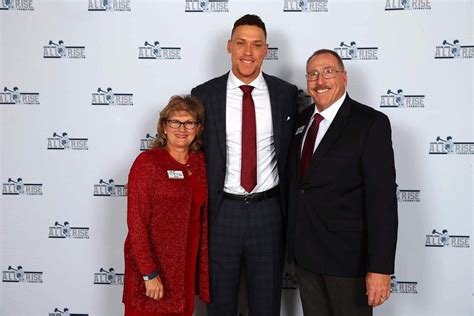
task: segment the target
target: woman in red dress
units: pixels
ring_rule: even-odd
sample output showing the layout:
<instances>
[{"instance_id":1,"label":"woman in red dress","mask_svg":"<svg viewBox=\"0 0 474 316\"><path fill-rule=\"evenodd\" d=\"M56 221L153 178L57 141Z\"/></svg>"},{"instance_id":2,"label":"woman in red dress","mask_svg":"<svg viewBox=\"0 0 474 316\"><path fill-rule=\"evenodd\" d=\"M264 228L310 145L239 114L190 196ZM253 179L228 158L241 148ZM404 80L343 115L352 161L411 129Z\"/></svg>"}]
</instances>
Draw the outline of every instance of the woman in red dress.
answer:
<instances>
[{"instance_id":1,"label":"woman in red dress","mask_svg":"<svg viewBox=\"0 0 474 316\"><path fill-rule=\"evenodd\" d=\"M195 98L174 96L161 112L157 128L158 136L152 149L142 153L137 157L130 170L128 184L128 203L127 214L128 234L124 245L125 263L125 276L123 298L126 316L192 316L194 309L194 296L198 293L202 301L209 302L208 246L207 213L207 182L204 155L200 150L202 142L201 137L203 130L204 108Z\"/></svg>"}]
</instances>

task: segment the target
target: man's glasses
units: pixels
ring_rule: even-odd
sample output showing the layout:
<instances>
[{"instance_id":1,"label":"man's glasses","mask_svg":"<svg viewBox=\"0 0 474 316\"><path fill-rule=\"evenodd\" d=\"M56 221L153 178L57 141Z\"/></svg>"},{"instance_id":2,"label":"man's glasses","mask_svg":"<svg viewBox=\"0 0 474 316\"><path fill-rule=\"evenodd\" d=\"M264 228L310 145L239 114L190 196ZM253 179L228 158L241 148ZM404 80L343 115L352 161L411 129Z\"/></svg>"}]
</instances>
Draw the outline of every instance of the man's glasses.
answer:
<instances>
[{"instance_id":1,"label":"man's glasses","mask_svg":"<svg viewBox=\"0 0 474 316\"><path fill-rule=\"evenodd\" d=\"M185 129L190 130L194 130L198 126L200 122L196 121L184 121L184 122L177 120L168 120L166 121L168 126L173 129L177 129L181 127L181 125L184 125Z\"/></svg>"},{"instance_id":2,"label":"man's glasses","mask_svg":"<svg viewBox=\"0 0 474 316\"><path fill-rule=\"evenodd\" d=\"M346 71L342 70L338 70L330 68L320 71L313 71L306 74L306 77L308 81L314 81L318 80L319 75L323 75L321 76L325 79L330 79L335 78L338 73L342 73Z\"/></svg>"}]
</instances>

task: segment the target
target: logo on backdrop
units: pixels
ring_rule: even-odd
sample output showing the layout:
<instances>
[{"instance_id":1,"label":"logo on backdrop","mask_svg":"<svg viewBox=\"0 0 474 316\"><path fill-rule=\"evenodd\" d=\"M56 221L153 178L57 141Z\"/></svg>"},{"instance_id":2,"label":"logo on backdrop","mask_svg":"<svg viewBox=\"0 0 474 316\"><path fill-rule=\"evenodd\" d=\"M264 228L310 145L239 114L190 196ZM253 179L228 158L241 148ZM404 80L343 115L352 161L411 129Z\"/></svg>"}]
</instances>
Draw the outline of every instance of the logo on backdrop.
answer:
<instances>
[{"instance_id":1,"label":"logo on backdrop","mask_svg":"<svg viewBox=\"0 0 474 316\"><path fill-rule=\"evenodd\" d=\"M181 59L180 52L181 54L181 47L162 47L159 41L149 42L145 40L144 46L139 47L139 52L138 59L156 59L160 60L169 59Z\"/></svg>"},{"instance_id":2,"label":"logo on backdrop","mask_svg":"<svg viewBox=\"0 0 474 316\"><path fill-rule=\"evenodd\" d=\"M115 182L112 178L107 181L102 180L104 179L99 179L99 184L95 184L94 187L94 196L105 196L109 197L110 196L114 197L125 196L127 195L127 190L125 185L123 185L115 184Z\"/></svg>"},{"instance_id":3,"label":"logo on backdrop","mask_svg":"<svg viewBox=\"0 0 474 316\"><path fill-rule=\"evenodd\" d=\"M2 194L5 195L43 195L42 188L42 184L32 183L24 183L22 178L13 179L9 177L7 183L3 183L3 189Z\"/></svg>"},{"instance_id":4,"label":"logo on backdrop","mask_svg":"<svg viewBox=\"0 0 474 316\"><path fill-rule=\"evenodd\" d=\"M442 45L436 47L435 55L434 59L459 59L474 58L474 45L462 45L458 39L455 39L451 41L443 40Z\"/></svg>"},{"instance_id":5,"label":"logo on backdrop","mask_svg":"<svg viewBox=\"0 0 474 316\"><path fill-rule=\"evenodd\" d=\"M21 92L17 86L12 88L4 87L3 92L0 92L0 104L29 104L27 105L34 104L39 104L39 93L27 92Z\"/></svg>"},{"instance_id":6,"label":"logo on backdrop","mask_svg":"<svg viewBox=\"0 0 474 316\"><path fill-rule=\"evenodd\" d=\"M22 266L18 266L15 268L9 265L7 271L2 271L2 282L23 283L43 283L43 272L33 271L25 271Z\"/></svg>"},{"instance_id":7,"label":"logo on backdrop","mask_svg":"<svg viewBox=\"0 0 474 316\"><path fill-rule=\"evenodd\" d=\"M0 10L34 10L33 5L33 0L0 0Z\"/></svg>"},{"instance_id":8,"label":"logo on backdrop","mask_svg":"<svg viewBox=\"0 0 474 316\"><path fill-rule=\"evenodd\" d=\"M185 0L185 12L204 12L208 13L213 12L229 12L229 0Z\"/></svg>"},{"instance_id":9,"label":"logo on backdrop","mask_svg":"<svg viewBox=\"0 0 474 316\"><path fill-rule=\"evenodd\" d=\"M52 137L48 139L48 145L47 149L50 150L88 150L88 138L69 138L68 133L64 132L61 134L54 132Z\"/></svg>"},{"instance_id":10,"label":"logo on backdrop","mask_svg":"<svg viewBox=\"0 0 474 316\"><path fill-rule=\"evenodd\" d=\"M406 10L430 10L431 8L431 1L429 0L386 0L386 2L385 11Z\"/></svg>"},{"instance_id":11,"label":"logo on backdrop","mask_svg":"<svg viewBox=\"0 0 474 316\"><path fill-rule=\"evenodd\" d=\"M89 4L88 11L131 11L130 2L130 0L89 0Z\"/></svg>"},{"instance_id":12,"label":"logo on backdrop","mask_svg":"<svg viewBox=\"0 0 474 316\"><path fill-rule=\"evenodd\" d=\"M430 235L426 235L426 240L425 247L442 247L465 248L469 248L469 236L459 235L450 235L447 229L444 229L440 232L435 229L433 229Z\"/></svg>"},{"instance_id":13,"label":"logo on backdrop","mask_svg":"<svg viewBox=\"0 0 474 316\"><path fill-rule=\"evenodd\" d=\"M53 226L49 226L49 238L76 239L89 239L89 227L71 227L68 221L63 222L62 224L56 221Z\"/></svg>"},{"instance_id":14,"label":"logo on backdrop","mask_svg":"<svg viewBox=\"0 0 474 316\"><path fill-rule=\"evenodd\" d=\"M146 134L145 138L140 140L140 151L143 151L151 149L154 142L158 136L156 133L155 136L151 136L150 134Z\"/></svg>"},{"instance_id":15,"label":"logo on backdrop","mask_svg":"<svg viewBox=\"0 0 474 316\"><path fill-rule=\"evenodd\" d=\"M80 313L74 313L70 312L69 308L65 307L62 310L58 308L56 308L55 307L54 312L48 314L48 316L88 316L88 314Z\"/></svg>"},{"instance_id":16,"label":"logo on backdrop","mask_svg":"<svg viewBox=\"0 0 474 316\"><path fill-rule=\"evenodd\" d=\"M382 95L381 98L380 108L391 108L412 107L424 107L425 95L405 95L403 89L399 89L395 90L388 89L386 95Z\"/></svg>"},{"instance_id":17,"label":"logo on backdrop","mask_svg":"<svg viewBox=\"0 0 474 316\"><path fill-rule=\"evenodd\" d=\"M293 274L289 273L285 273L284 277L283 275L282 289L289 290L293 290L297 288L297 279L294 273Z\"/></svg>"},{"instance_id":18,"label":"logo on backdrop","mask_svg":"<svg viewBox=\"0 0 474 316\"><path fill-rule=\"evenodd\" d=\"M105 90L99 87L96 93L92 93L92 105L118 106L133 106L133 93L115 93L111 87L109 87Z\"/></svg>"},{"instance_id":19,"label":"logo on backdrop","mask_svg":"<svg viewBox=\"0 0 474 316\"><path fill-rule=\"evenodd\" d=\"M274 47L269 47L268 50L267 56L263 59L268 60L278 60L278 48Z\"/></svg>"},{"instance_id":20,"label":"logo on backdrop","mask_svg":"<svg viewBox=\"0 0 474 316\"><path fill-rule=\"evenodd\" d=\"M430 142L429 154L474 154L474 142L454 142L452 137L448 136L444 139L437 135L435 142Z\"/></svg>"},{"instance_id":21,"label":"logo on backdrop","mask_svg":"<svg viewBox=\"0 0 474 316\"><path fill-rule=\"evenodd\" d=\"M420 202L420 190L418 190L400 189L398 185L397 186L396 190L397 200L399 202Z\"/></svg>"},{"instance_id":22,"label":"logo on backdrop","mask_svg":"<svg viewBox=\"0 0 474 316\"><path fill-rule=\"evenodd\" d=\"M299 89L298 92L297 98L298 110L300 112L304 109L311 105L313 102L312 97L306 93L303 89Z\"/></svg>"},{"instance_id":23,"label":"logo on backdrop","mask_svg":"<svg viewBox=\"0 0 474 316\"><path fill-rule=\"evenodd\" d=\"M286 12L328 12L328 0L284 0L284 6L283 11Z\"/></svg>"},{"instance_id":24,"label":"logo on backdrop","mask_svg":"<svg viewBox=\"0 0 474 316\"><path fill-rule=\"evenodd\" d=\"M338 53L342 60L374 60L378 59L378 47L358 47L356 41L352 41L348 44L342 41L339 46L333 49Z\"/></svg>"},{"instance_id":25,"label":"logo on backdrop","mask_svg":"<svg viewBox=\"0 0 474 316\"><path fill-rule=\"evenodd\" d=\"M63 40L60 40L56 43L50 40L47 46L44 46L44 58L67 58L72 59L85 58L85 46L65 46Z\"/></svg>"},{"instance_id":26,"label":"logo on backdrop","mask_svg":"<svg viewBox=\"0 0 474 316\"><path fill-rule=\"evenodd\" d=\"M391 275L391 293L410 294L417 294L417 288L418 282L408 281L398 281L395 275Z\"/></svg>"},{"instance_id":27,"label":"logo on backdrop","mask_svg":"<svg viewBox=\"0 0 474 316\"><path fill-rule=\"evenodd\" d=\"M123 285L124 279L124 274L122 273L116 273L114 268L110 268L107 270L101 267L98 273L94 273L94 284L113 285Z\"/></svg>"}]
</instances>

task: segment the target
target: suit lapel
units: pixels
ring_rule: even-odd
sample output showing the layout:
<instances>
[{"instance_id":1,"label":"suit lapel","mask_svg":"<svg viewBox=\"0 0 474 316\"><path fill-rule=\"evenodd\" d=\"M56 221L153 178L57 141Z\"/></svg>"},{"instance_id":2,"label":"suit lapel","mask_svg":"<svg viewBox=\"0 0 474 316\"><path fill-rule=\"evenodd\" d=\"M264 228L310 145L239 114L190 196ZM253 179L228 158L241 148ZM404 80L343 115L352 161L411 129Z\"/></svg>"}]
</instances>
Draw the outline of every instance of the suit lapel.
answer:
<instances>
[{"instance_id":1,"label":"suit lapel","mask_svg":"<svg viewBox=\"0 0 474 316\"><path fill-rule=\"evenodd\" d=\"M299 133L295 136L295 147L297 159L297 163L296 167L297 171L297 178L300 179L301 175L300 170L301 166L300 161L301 163L301 155L303 143L303 138L306 133L306 132L309 127L309 123L312 116L314 112L314 104L313 104L302 112L296 128L298 128L295 130ZM303 127L304 127L302 131L298 130Z\"/></svg>"},{"instance_id":2,"label":"suit lapel","mask_svg":"<svg viewBox=\"0 0 474 316\"><path fill-rule=\"evenodd\" d=\"M212 97L211 108L213 115L214 119L215 129L217 132L217 137L221 154L225 160L226 154L226 99L227 81L229 73L227 73L214 82L214 88L212 91Z\"/></svg>"},{"instance_id":3,"label":"suit lapel","mask_svg":"<svg viewBox=\"0 0 474 316\"><path fill-rule=\"evenodd\" d=\"M281 140L282 125L284 121L282 116L286 113L282 112L283 107L281 103L281 93L272 78L263 73L263 76L268 87L270 99L272 118L275 151L277 157L279 156Z\"/></svg>"},{"instance_id":4,"label":"suit lapel","mask_svg":"<svg viewBox=\"0 0 474 316\"><path fill-rule=\"evenodd\" d=\"M344 128L348 120L348 116L350 115L351 105L351 100L347 94L347 96L326 133L317 148L313 155L312 160L310 165L310 169L306 174L305 179L312 173L311 169L317 168L321 160L321 158L325 156Z\"/></svg>"}]
</instances>

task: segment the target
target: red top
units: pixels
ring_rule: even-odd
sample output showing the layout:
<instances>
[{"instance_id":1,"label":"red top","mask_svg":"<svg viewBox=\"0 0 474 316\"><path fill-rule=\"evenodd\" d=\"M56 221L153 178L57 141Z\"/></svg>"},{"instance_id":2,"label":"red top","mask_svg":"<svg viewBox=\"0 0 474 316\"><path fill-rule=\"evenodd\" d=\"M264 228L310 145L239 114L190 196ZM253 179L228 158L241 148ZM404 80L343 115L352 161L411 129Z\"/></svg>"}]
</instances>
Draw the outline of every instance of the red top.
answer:
<instances>
[{"instance_id":1,"label":"red top","mask_svg":"<svg viewBox=\"0 0 474 316\"><path fill-rule=\"evenodd\" d=\"M140 154L135 161L129 173L128 190L128 208L127 221L129 230L124 248L125 258L125 276L123 302L138 311L173 313L183 312L185 307L185 272L187 240L192 204L192 182L188 174L189 169L192 173L194 178L199 179L204 189L205 201L200 218L201 222L201 235L199 247L197 288L202 301L209 302L208 246L207 213L207 183L204 158L203 153L190 153L187 165L181 164L174 160L167 151L161 148L156 148ZM145 288L143 276L151 273L157 270L163 283L164 289L164 298L155 301L145 296Z\"/></svg>"}]
</instances>

